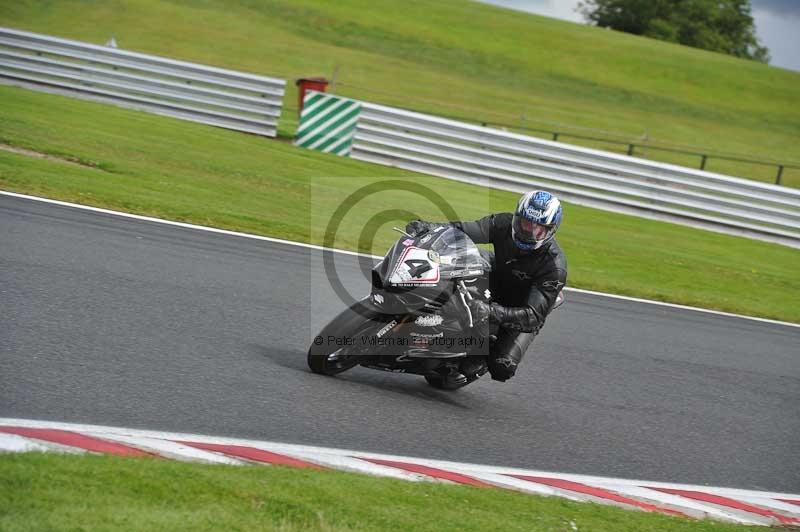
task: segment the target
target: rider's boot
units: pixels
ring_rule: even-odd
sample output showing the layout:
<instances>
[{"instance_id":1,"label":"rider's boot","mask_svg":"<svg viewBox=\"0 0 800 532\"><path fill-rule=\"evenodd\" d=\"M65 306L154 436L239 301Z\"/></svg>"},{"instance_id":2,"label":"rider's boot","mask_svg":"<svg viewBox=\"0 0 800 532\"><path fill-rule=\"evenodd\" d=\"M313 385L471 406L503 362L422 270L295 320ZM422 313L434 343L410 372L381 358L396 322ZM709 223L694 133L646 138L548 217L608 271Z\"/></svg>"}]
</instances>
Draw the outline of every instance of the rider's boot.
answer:
<instances>
[{"instance_id":1,"label":"rider's boot","mask_svg":"<svg viewBox=\"0 0 800 532\"><path fill-rule=\"evenodd\" d=\"M496 381L504 382L515 375L518 365L518 360L511 356L507 355L500 355L493 358L490 363L491 375L492 379Z\"/></svg>"},{"instance_id":2,"label":"rider's boot","mask_svg":"<svg viewBox=\"0 0 800 532\"><path fill-rule=\"evenodd\" d=\"M488 371L488 367L483 356L467 356L461 363L459 367L460 372L466 377L469 382L472 382Z\"/></svg>"},{"instance_id":3,"label":"rider's boot","mask_svg":"<svg viewBox=\"0 0 800 532\"><path fill-rule=\"evenodd\" d=\"M517 368L529 346L536 336L536 332L527 333L521 332L515 332L506 330L498 333L496 341L492 343L488 360L489 370L493 380L504 382L515 375Z\"/></svg>"}]
</instances>

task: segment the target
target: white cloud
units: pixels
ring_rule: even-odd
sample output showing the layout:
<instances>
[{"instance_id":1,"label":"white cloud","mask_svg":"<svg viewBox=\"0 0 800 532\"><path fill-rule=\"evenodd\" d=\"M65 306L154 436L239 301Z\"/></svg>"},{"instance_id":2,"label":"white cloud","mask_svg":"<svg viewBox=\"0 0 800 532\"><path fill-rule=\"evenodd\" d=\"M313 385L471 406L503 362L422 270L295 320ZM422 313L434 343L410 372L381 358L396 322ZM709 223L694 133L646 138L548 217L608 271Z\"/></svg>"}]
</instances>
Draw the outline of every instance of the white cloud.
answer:
<instances>
[{"instance_id":1,"label":"white cloud","mask_svg":"<svg viewBox=\"0 0 800 532\"><path fill-rule=\"evenodd\" d=\"M800 71L800 0L752 0L752 11L756 27L756 33L761 42L769 48L772 58L771 65L780 67ZM479 0L481 2L575 22L583 22L582 16L574 10L580 0Z\"/></svg>"},{"instance_id":2,"label":"white cloud","mask_svg":"<svg viewBox=\"0 0 800 532\"><path fill-rule=\"evenodd\" d=\"M760 41L769 48L772 59L771 65L800 71L800 33L797 28L800 24L800 16L792 16L780 12L758 8L753 8L753 14L756 24L756 33Z\"/></svg>"},{"instance_id":3,"label":"white cloud","mask_svg":"<svg viewBox=\"0 0 800 532\"><path fill-rule=\"evenodd\" d=\"M575 10L579 0L477 0L482 2L526 12L533 13L575 22L583 22L583 18Z\"/></svg>"},{"instance_id":4,"label":"white cloud","mask_svg":"<svg viewBox=\"0 0 800 532\"><path fill-rule=\"evenodd\" d=\"M790 16L797 18L800 18L800 3L796 0L751 0L751 5L753 10L758 9L770 12L777 15Z\"/></svg>"}]
</instances>

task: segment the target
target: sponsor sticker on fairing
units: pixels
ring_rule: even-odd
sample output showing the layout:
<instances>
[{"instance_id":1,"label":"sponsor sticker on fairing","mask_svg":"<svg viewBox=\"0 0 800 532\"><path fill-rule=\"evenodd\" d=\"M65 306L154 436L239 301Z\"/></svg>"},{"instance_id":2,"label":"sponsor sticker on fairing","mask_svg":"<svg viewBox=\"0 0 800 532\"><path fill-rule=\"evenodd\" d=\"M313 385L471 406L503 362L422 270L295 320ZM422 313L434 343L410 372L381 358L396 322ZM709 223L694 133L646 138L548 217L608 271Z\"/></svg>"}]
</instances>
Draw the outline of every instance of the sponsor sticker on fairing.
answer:
<instances>
[{"instance_id":1,"label":"sponsor sticker on fairing","mask_svg":"<svg viewBox=\"0 0 800 532\"><path fill-rule=\"evenodd\" d=\"M376 335L379 338L383 337L384 335L390 331L393 327L397 325L397 321L396 320L392 320L392 321L378 331Z\"/></svg>"},{"instance_id":2,"label":"sponsor sticker on fairing","mask_svg":"<svg viewBox=\"0 0 800 532\"><path fill-rule=\"evenodd\" d=\"M422 315L417 317L414 323L416 325L426 327L431 327L439 325L443 322L443 317L438 314L428 314L426 315Z\"/></svg>"},{"instance_id":3,"label":"sponsor sticker on fairing","mask_svg":"<svg viewBox=\"0 0 800 532\"><path fill-rule=\"evenodd\" d=\"M435 338L440 338L444 336L444 332L432 333L427 333L411 332L409 335L413 338L424 338L428 339Z\"/></svg>"}]
</instances>

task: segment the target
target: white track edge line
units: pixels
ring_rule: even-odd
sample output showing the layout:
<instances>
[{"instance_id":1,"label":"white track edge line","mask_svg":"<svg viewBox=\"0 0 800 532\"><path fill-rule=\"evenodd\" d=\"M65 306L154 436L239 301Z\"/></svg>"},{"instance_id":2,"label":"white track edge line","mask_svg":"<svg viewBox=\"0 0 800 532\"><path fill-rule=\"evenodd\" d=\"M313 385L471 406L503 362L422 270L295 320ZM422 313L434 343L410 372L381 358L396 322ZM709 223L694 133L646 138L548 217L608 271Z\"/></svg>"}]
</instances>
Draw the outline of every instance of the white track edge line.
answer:
<instances>
[{"instance_id":1,"label":"white track edge line","mask_svg":"<svg viewBox=\"0 0 800 532\"><path fill-rule=\"evenodd\" d=\"M371 258L379 261L384 258L379 256L299 242L210 227L117 211L40 197L0 190L0 195L62 206L126 218L203 231L230 236L234 236L281 244L302 247L322 251L327 251L354 256ZM738 318L777 325L800 328L800 324L696 307L589 290L570 287L564 287L568 291L588 295L659 306L704 313L725 317Z\"/></svg>"},{"instance_id":2,"label":"white track edge line","mask_svg":"<svg viewBox=\"0 0 800 532\"><path fill-rule=\"evenodd\" d=\"M627 301L667 307L675 309L692 311L710 314L719 316L743 319L777 325L800 328L800 324L752 316L744 315L709 309L659 301L601 292L571 287L564 287L568 291L583 294Z\"/></svg>"},{"instance_id":3,"label":"white track edge line","mask_svg":"<svg viewBox=\"0 0 800 532\"><path fill-rule=\"evenodd\" d=\"M0 452L21 452L42 451L46 451L49 449L43 444L19 435L7 433L0 433Z\"/></svg>"},{"instance_id":4,"label":"white track edge line","mask_svg":"<svg viewBox=\"0 0 800 532\"><path fill-rule=\"evenodd\" d=\"M763 497L775 499L800 499L800 495L786 492L770 492L727 487L709 486L596 476L525 469L499 466L474 464L424 458L383 454L376 452L362 451L230 437L138 429L87 424L14 418L0 418L0 425L34 428L47 428L73 431L100 436L105 434L111 437L116 435L173 440L195 441L199 442L250 446L292 456L296 453L309 453L357 458L364 457L395 461L403 461L448 470L454 470L466 475L473 473L487 473L509 475L547 476L584 483L598 487L625 486L656 487L673 488L694 491L703 491L731 497L744 496Z\"/></svg>"},{"instance_id":5,"label":"white track edge line","mask_svg":"<svg viewBox=\"0 0 800 532\"><path fill-rule=\"evenodd\" d=\"M333 252L356 256L366 256L378 259L383 257L372 256L356 252L331 248L299 242L233 231L181 222L117 211L34 196L0 190L0 195L35 201L104 214L184 228L203 231L230 236L234 236L281 244L296 246L323 251L327 250Z\"/></svg>"}]
</instances>

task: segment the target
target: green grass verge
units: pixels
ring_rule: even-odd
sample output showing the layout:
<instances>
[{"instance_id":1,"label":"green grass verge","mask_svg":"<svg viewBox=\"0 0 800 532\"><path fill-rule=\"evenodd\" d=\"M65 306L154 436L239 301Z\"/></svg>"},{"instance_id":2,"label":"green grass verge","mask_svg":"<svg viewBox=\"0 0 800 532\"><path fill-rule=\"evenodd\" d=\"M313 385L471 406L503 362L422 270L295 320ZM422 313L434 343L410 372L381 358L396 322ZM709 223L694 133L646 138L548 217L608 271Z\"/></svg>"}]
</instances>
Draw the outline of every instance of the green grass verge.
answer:
<instances>
[{"instance_id":1,"label":"green grass verge","mask_svg":"<svg viewBox=\"0 0 800 532\"><path fill-rule=\"evenodd\" d=\"M334 471L293 470L281 467L247 467L193 464L162 460L105 456L30 453L0 456L0 531L56 530L364 530L507 531L518 530L567 531L580 530L626 532L657 531L745 531L751 527L665 516L589 503L578 503L556 498L546 498L509 491L427 483L416 483Z\"/></svg>"},{"instance_id":2,"label":"green grass verge","mask_svg":"<svg viewBox=\"0 0 800 532\"><path fill-rule=\"evenodd\" d=\"M364 186L393 178L429 188L447 199L461 219L474 219L492 211L513 209L517 195L299 149L287 143L109 106L1 86L0 141L65 159L59 162L0 150L0 188L108 208L306 242L320 243L331 213L353 192ZM800 309L796 296L800 291L800 250L663 223L567 204L559 239L569 258L571 286L800 322ZM425 198L403 191L388 191L362 202L345 217L333 244L338 247L382 255L397 235L389 229L413 217L440 220L444 214ZM361 235L376 232L374 243Z\"/></svg>"},{"instance_id":3,"label":"green grass verge","mask_svg":"<svg viewBox=\"0 0 800 532\"><path fill-rule=\"evenodd\" d=\"M720 153L740 154L786 162L800 162L800 74L733 57L462 0L368 0L277 0L255 1L113 0L99 3L88 0L37 1L18 0L0 8L0 25L100 43L114 35L122 48L292 79L312 75L336 76L337 92L348 96L472 120L497 122L604 136L613 133L615 138L704 148ZM711 160L708 170L774 182L776 168ZM648 157L697 167L699 158L649 150ZM800 170L786 170L783 183L800 187ZM288 135L295 125L293 113L286 113L281 132ZM296 107L296 90L290 81L286 104Z\"/></svg>"}]
</instances>

